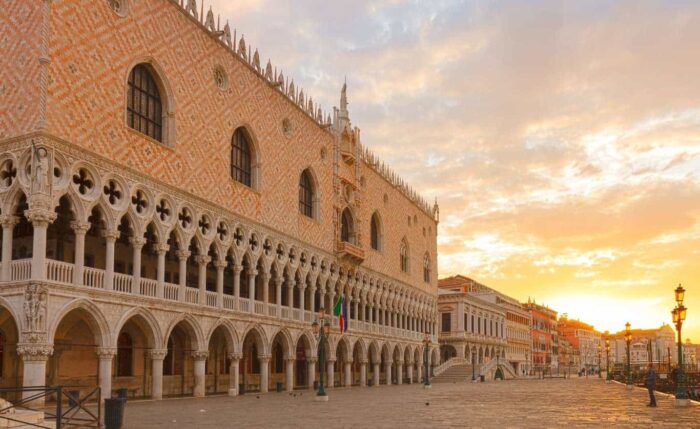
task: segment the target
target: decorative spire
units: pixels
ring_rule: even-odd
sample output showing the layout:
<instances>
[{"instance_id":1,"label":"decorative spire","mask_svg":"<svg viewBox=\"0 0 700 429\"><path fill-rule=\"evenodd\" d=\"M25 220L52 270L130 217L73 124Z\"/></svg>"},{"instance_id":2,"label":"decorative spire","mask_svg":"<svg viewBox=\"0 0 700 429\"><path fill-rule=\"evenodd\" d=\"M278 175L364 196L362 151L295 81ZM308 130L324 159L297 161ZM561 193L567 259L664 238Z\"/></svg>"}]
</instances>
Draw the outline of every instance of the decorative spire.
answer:
<instances>
[{"instance_id":1,"label":"decorative spire","mask_svg":"<svg viewBox=\"0 0 700 429\"><path fill-rule=\"evenodd\" d=\"M349 114L347 106L348 106L347 95L347 83L346 78L343 85L341 92L340 106L339 115L339 125L340 129L349 128L350 124Z\"/></svg>"},{"instance_id":2,"label":"decorative spire","mask_svg":"<svg viewBox=\"0 0 700 429\"><path fill-rule=\"evenodd\" d=\"M256 49L253 55L253 61L252 59L253 64L252 64L254 69L258 72L260 73L261 71L261 67L259 55L257 48Z\"/></svg>"},{"instance_id":3,"label":"decorative spire","mask_svg":"<svg viewBox=\"0 0 700 429\"><path fill-rule=\"evenodd\" d=\"M198 19L198 14L196 4L196 0L187 0L187 4L185 8L185 10L191 14L195 19Z\"/></svg>"},{"instance_id":4,"label":"decorative spire","mask_svg":"<svg viewBox=\"0 0 700 429\"><path fill-rule=\"evenodd\" d=\"M210 4L210 8L207 14L205 22L205 27L210 31L215 33L216 29L213 12Z\"/></svg>"},{"instance_id":5,"label":"decorative spire","mask_svg":"<svg viewBox=\"0 0 700 429\"><path fill-rule=\"evenodd\" d=\"M241 35L241 37L239 41L238 54L245 60L247 60L247 53L246 46L244 38L244 35Z\"/></svg>"},{"instance_id":6,"label":"decorative spire","mask_svg":"<svg viewBox=\"0 0 700 429\"><path fill-rule=\"evenodd\" d=\"M224 28L224 35L223 33L224 40L226 44L229 48L233 47L230 27L228 22L227 22Z\"/></svg>"}]
</instances>

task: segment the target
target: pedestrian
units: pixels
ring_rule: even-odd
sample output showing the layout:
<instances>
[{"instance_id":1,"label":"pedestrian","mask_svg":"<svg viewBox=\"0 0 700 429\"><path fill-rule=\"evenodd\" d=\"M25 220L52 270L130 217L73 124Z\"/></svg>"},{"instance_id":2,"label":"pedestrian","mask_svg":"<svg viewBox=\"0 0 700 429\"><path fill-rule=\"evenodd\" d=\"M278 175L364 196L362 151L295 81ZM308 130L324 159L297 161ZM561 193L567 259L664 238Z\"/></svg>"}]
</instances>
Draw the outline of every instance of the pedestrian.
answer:
<instances>
[{"instance_id":1,"label":"pedestrian","mask_svg":"<svg viewBox=\"0 0 700 429\"><path fill-rule=\"evenodd\" d=\"M648 364L648 370L646 380L646 385L648 390L650 402L648 405L650 407L656 407L657 405L654 391L656 383L656 372L652 364Z\"/></svg>"}]
</instances>

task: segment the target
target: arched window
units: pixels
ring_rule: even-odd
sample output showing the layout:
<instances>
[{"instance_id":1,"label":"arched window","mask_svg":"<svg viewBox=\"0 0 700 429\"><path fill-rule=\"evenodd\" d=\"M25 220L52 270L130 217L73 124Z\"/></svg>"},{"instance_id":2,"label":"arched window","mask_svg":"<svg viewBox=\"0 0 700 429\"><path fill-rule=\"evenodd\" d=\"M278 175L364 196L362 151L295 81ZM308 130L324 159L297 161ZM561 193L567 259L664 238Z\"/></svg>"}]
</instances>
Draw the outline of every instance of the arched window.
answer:
<instances>
[{"instance_id":1,"label":"arched window","mask_svg":"<svg viewBox=\"0 0 700 429\"><path fill-rule=\"evenodd\" d=\"M301 172L299 183L299 209L300 213L311 218L314 218L314 193L312 177L308 169Z\"/></svg>"},{"instance_id":2,"label":"arched window","mask_svg":"<svg viewBox=\"0 0 700 429\"><path fill-rule=\"evenodd\" d=\"M232 140L231 165L231 175L233 179L249 187L252 187L252 179L253 175L252 164L252 156L251 143L248 135L244 128L240 127L234 133Z\"/></svg>"},{"instance_id":3,"label":"arched window","mask_svg":"<svg viewBox=\"0 0 700 429\"><path fill-rule=\"evenodd\" d=\"M405 272L409 272L409 253L408 244L405 238L401 240L400 249L400 263L401 271Z\"/></svg>"},{"instance_id":4,"label":"arched window","mask_svg":"<svg viewBox=\"0 0 700 429\"><path fill-rule=\"evenodd\" d=\"M131 71L128 80L127 109L127 122L128 126L160 142L163 142L163 115L160 91L156 82L152 69L148 64L137 64Z\"/></svg>"},{"instance_id":5,"label":"arched window","mask_svg":"<svg viewBox=\"0 0 700 429\"><path fill-rule=\"evenodd\" d=\"M342 213L341 218L341 241L346 242L353 243L354 241L353 219L349 208L345 208Z\"/></svg>"},{"instance_id":6,"label":"arched window","mask_svg":"<svg viewBox=\"0 0 700 429\"><path fill-rule=\"evenodd\" d=\"M430 265L430 255L426 252L424 256L424 263L423 267L424 281L427 283L431 282L430 281L430 274L431 270Z\"/></svg>"},{"instance_id":7,"label":"arched window","mask_svg":"<svg viewBox=\"0 0 700 429\"><path fill-rule=\"evenodd\" d=\"M371 221L371 229L370 234L371 248L377 250L381 250L382 246L381 224L380 222L379 215L376 211L372 216Z\"/></svg>"},{"instance_id":8,"label":"arched window","mask_svg":"<svg viewBox=\"0 0 700 429\"><path fill-rule=\"evenodd\" d=\"M124 376L132 376L133 349L133 345L131 337L127 333L123 332L118 336L117 361L117 376L123 377Z\"/></svg>"}]
</instances>

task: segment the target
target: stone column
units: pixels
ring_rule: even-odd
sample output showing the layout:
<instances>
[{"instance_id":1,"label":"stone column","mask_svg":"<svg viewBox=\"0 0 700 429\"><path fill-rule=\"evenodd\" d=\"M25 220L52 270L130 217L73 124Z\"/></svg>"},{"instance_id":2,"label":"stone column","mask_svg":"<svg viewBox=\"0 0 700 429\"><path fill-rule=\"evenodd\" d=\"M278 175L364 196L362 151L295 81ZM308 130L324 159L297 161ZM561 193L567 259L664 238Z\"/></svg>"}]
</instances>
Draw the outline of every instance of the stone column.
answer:
<instances>
[{"instance_id":1,"label":"stone column","mask_svg":"<svg viewBox=\"0 0 700 429\"><path fill-rule=\"evenodd\" d=\"M218 260L213 264L215 265L217 274L216 279L217 307L222 308L223 306L223 298L224 270L228 263L224 260Z\"/></svg>"},{"instance_id":2,"label":"stone column","mask_svg":"<svg viewBox=\"0 0 700 429\"><path fill-rule=\"evenodd\" d=\"M229 373L229 385L228 396L237 396L239 392L238 391L240 381L239 380L239 363L241 358L240 354L234 353L230 353L228 356L230 360Z\"/></svg>"},{"instance_id":3,"label":"stone column","mask_svg":"<svg viewBox=\"0 0 700 429\"><path fill-rule=\"evenodd\" d=\"M200 305L206 305L206 283L207 265L211 259L208 255L196 255L195 260L198 265L198 285L199 295L198 300Z\"/></svg>"},{"instance_id":4,"label":"stone column","mask_svg":"<svg viewBox=\"0 0 700 429\"><path fill-rule=\"evenodd\" d=\"M262 275L263 293L263 302L266 304L270 303L269 302L269 290L270 274L266 272L264 272L259 275Z\"/></svg>"},{"instance_id":5,"label":"stone column","mask_svg":"<svg viewBox=\"0 0 700 429\"><path fill-rule=\"evenodd\" d=\"M167 349L153 349L149 351L149 356L151 360L152 383L151 392L151 399L158 400L162 399L163 393L163 361L167 353Z\"/></svg>"},{"instance_id":6,"label":"stone column","mask_svg":"<svg viewBox=\"0 0 700 429\"><path fill-rule=\"evenodd\" d=\"M165 257L170 247L167 243L158 243L155 248L157 255L157 286L156 295L159 299L164 297L165 280Z\"/></svg>"},{"instance_id":7,"label":"stone column","mask_svg":"<svg viewBox=\"0 0 700 429\"><path fill-rule=\"evenodd\" d=\"M278 308L278 312L277 316L281 318L280 307L281 309L281 305L282 289L281 288L284 280L282 276L278 274L276 278L275 277L276 289L276 304Z\"/></svg>"},{"instance_id":8,"label":"stone column","mask_svg":"<svg viewBox=\"0 0 700 429\"><path fill-rule=\"evenodd\" d=\"M379 386L380 378L380 364L378 363L374 363L373 368L373 385L374 387Z\"/></svg>"},{"instance_id":9,"label":"stone column","mask_svg":"<svg viewBox=\"0 0 700 429\"><path fill-rule=\"evenodd\" d=\"M269 368L270 356L259 356L260 372L260 393L267 393L269 384Z\"/></svg>"},{"instance_id":10,"label":"stone column","mask_svg":"<svg viewBox=\"0 0 700 429\"><path fill-rule=\"evenodd\" d=\"M361 320L361 318L359 312L359 302L356 298L353 303L354 307L355 320Z\"/></svg>"},{"instance_id":11,"label":"stone column","mask_svg":"<svg viewBox=\"0 0 700 429\"><path fill-rule=\"evenodd\" d=\"M352 386L352 361L346 361L344 364L344 387L348 387Z\"/></svg>"},{"instance_id":12,"label":"stone column","mask_svg":"<svg viewBox=\"0 0 700 429\"><path fill-rule=\"evenodd\" d=\"M365 361L360 361L360 386L362 387L366 387L367 385L367 362Z\"/></svg>"},{"instance_id":13,"label":"stone column","mask_svg":"<svg viewBox=\"0 0 700 429\"><path fill-rule=\"evenodd\" d=\"M33 226L33 245L31 277L34 280L46 280L46 251L47 231L48 225L56 219L57 215L54 211L41 208L30 209L25 211L25 215Z\"/></svg>"},{"instance_id":14,"label":"stone column","mask_svg":"<svg viewBox=\"0 0 700 429\"><path fill-rule=\"evenodd\" d=\"M190 256L190 252L185 250L178 250L176 253L179 263L179 302L186 302L187 274L187 260Z\"/></svg>"},{"instance_id":15,"label":"stone column","mask_svg":"<svg viewBox=\"0 0 700 429\"><path fill-rule=\"evenodd\" d=\"M423 376L423 366L420 362L417 366L417 380L418 382L422 382Z\"/></svg>"},{"instance_id":16,"label":"stone column","mask_svg":"<svg viewBox=\"0 0 700 429\"><path fill-rule=\"evenodd\" d=\"M53 354L53 345L49 344L31 343L17 343L17 354L22 359L23 365L23 387L46 386L46 363L49 356ZM44 397L31 402L32 406L43 406L45 402ZM26 391L21 393L23 399L33 396L37 392L28 392Z\"/></svg>"},{"instance_id":17,"label":"stone column","mask_svg":"<svg viewBox=\"0 0 700 429\"><path fill-rule=\"evenodd\" d=\"M294 375L295 359L291 358L288 358L284 360L286 365L285 378L285 386L287 392L292 392L294 388Z\"/></svg>"},{"instance_id":18,"label":"stone column","mask_svg":"<svg viewBox=\"0 0 700 429\"><path fill-rule=\"evenodd\" d=\"M132 294L140 294L141 272L141 265L142 249L146 242L145 238L139 237L131 237L129 241L133 249L132 266L133 264L132 283Z\"/></svg>"},{"instance_id":19,"label":"stone column","mask_svg":"<svg viewBox=\"0 0 700 429\"><path fill-rule=\"evenodd\" d=\"M315 307L315 299L316 287L311 287L310 292L310 301L309 305L310 311L311 313L315 313L317 310Z\"/></svg>"},{"instance_id":20,"label":"stone column","mask_svg":"<svg viewBox=\"0 0 700 429\"><path fill-rule=\"evenodd\" d=\"M244 268L240 265L234 265L233 269L234 275L234 296L237 302L240 297L240 274Z\"/></svg>"},{"instance_id":21,"label":"stone column","mask_svg":"<svg viewBox=\"0 0 700 429\"><path fill-rule=\"evenodd\" d=\"M98 348L97 353L96 351L99 360L98 381L101 391L101 396L106 399L111 397L112 367L113 358L117 355L117 350L113 348Z\"/></svg>"},{"instance_id":22,"label":"stone column","mask_svg":"<svg viewBox=\"0 0 700 429\"><path fill-rule=\"evenodd\" d=\"M248 277L249 285L248 289L249 293L249 309L250 313L254 313L255 309L255 305L256 287L255 279L257 274L257 270L251 270Z\"/></svg>"},{"instance_id":23,"label":"stone column","mask_svg":"<svg viewBox=\"0 0 700 429\"><path fill-rule=\"evenodd\" d=\"M84 281L84 255L85 237L87 232L91 226L89 222L82 222L74 221L70 224L75 236L75 242L73 276L73 284L77 286L83 285Z\"/></svg>"},{"instance_id":24,"label":"stone column","mask_svg":"<svg viewBox=\"0 0 700 429\"><path fill-rule=\"evenodd\" d=\"M335 361L329 359L327 362L327 369L326 384L328 388L333 388L334 386Z\"/></svg>"},{"instance_id":25,"label":"stone column","mask_svg":"<svg viewBox=\"0 0 700 429\"><path fill-rule=\"evenodd\" d=\"M106 241L105 265L104 284L104 290L114 290L114 261L115 243L119 236L120 235L118 230L113 230L111 231L104 231L103 235Z\"/></svg>"},{"instance_id":26,"label":"stone column","mask_svg":"<svg viewBox=\"0 0 700 429\"><path fill-rule=\"evenodd\" d=\"M386 381L386 385L391 385L392 383L392 364L390 360L386 360L388 361L385 361L385 369Z\"/></svg>"},{"instance_id":27,"label":"stone column","mask_svg":"<svg viewBox=\"0 0 700 429\"><path fill-rule=\"evenodd\" d=\"M0 223L3 229L2 248L2 270L0 278L3 281L10 281L11 279L12 246L13 240L13 230L15 226L19 221L19 217L8 215L2 215L0 218Z\"/></svg>"},{"instance_id":28,"label":"stone column","mask_svg":"<svg viewBox=\"0 0 700 429\"><path fill-rule=\"evenodd\" d=\"M414 382L413 375L413 370L414 364L412 361L408 361L410 362L407 362L407 376L409 384L411 384Z\"/></svg>"},{"instance_id":29,"label":"stone column","mask_svg":"<svg viewBox=\"0 0 700 429\"><path fill-rule=\"evenodd\" d=\"M396 365L397 375L396 379L397 383L397 385L402 385L403 383L403 369L404 363L402 360L398 360Z\"/></svg>"},{"instance_id":30,"label":"stone column","mask_svg":"<svg viewBox=\"0 0 700 429\"><path fill-rule=\"evenodd\" d=\"M193 394L194 397L204 397L206 393L206 376L205 372L206 364L206 360L208 356L208 351L196 351L191 354L194 359L194 380L195 382Z\"/></svg>"},{"instance_id":31,"label":"stone column","mask_svg":"<svg viewBox=\"0 0 700 429\"><path fill-rule=\"evenodd\" d=\"M316 362L317 362L316 358L310 358L312 359L307 359L307 364L308 368L307 371L308 383L308 388L312 390L313 390L314 381L315 381Z\"/></svg>"},{"instance_id":32,"label":"stone column","mask_svg":"<svg viewBox=\"0 0 700 429\"><path fill-rule=\"evenodd\" d=\"M302 310L302 314L305 309L305 298L306 288L305 284L301 284L300 287L299 295L300 297L300 309Z\"/></svg>"},{"instance_id":33,"label":"stone column","mask_svg":"<svg viewBox=\"0 0 700 429\"><path fill-rule=\"evenodd\" d=\"M288 285L287 294L288 305L290 309L293 308L293 292L295 284L295 281L292 276L288 281Z\"/></svg>"}]
</instances>

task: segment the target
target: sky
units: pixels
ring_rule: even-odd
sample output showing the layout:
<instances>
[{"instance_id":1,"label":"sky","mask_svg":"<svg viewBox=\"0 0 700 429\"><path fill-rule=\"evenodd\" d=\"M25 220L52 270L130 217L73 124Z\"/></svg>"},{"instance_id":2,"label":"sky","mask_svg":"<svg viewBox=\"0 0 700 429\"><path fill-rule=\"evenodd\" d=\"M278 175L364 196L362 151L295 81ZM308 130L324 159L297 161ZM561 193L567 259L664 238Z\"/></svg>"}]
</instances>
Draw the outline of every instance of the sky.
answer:
<instances>
[{"instance_id":1,"label":"sky","mask_svg":"<svg viewBox=\"0 0 700 429\"><path fill-rule=\"evenodd\" d=\"M529 297L602 330L620 331L629 320L633 327L653 328L670 322L674 287L684 284L688 316L682 334L700 343L700 52L700 1L546 1L260 0L205 0L206 10L209 6L260 52L263 65L269 59L326 110L338 104L340 87L347 76L351 120L362 130L362 141L429 200L438 199L441 213L439 229L439 276L464 274L525 302Z\"/></svg>"}]
</instances>

